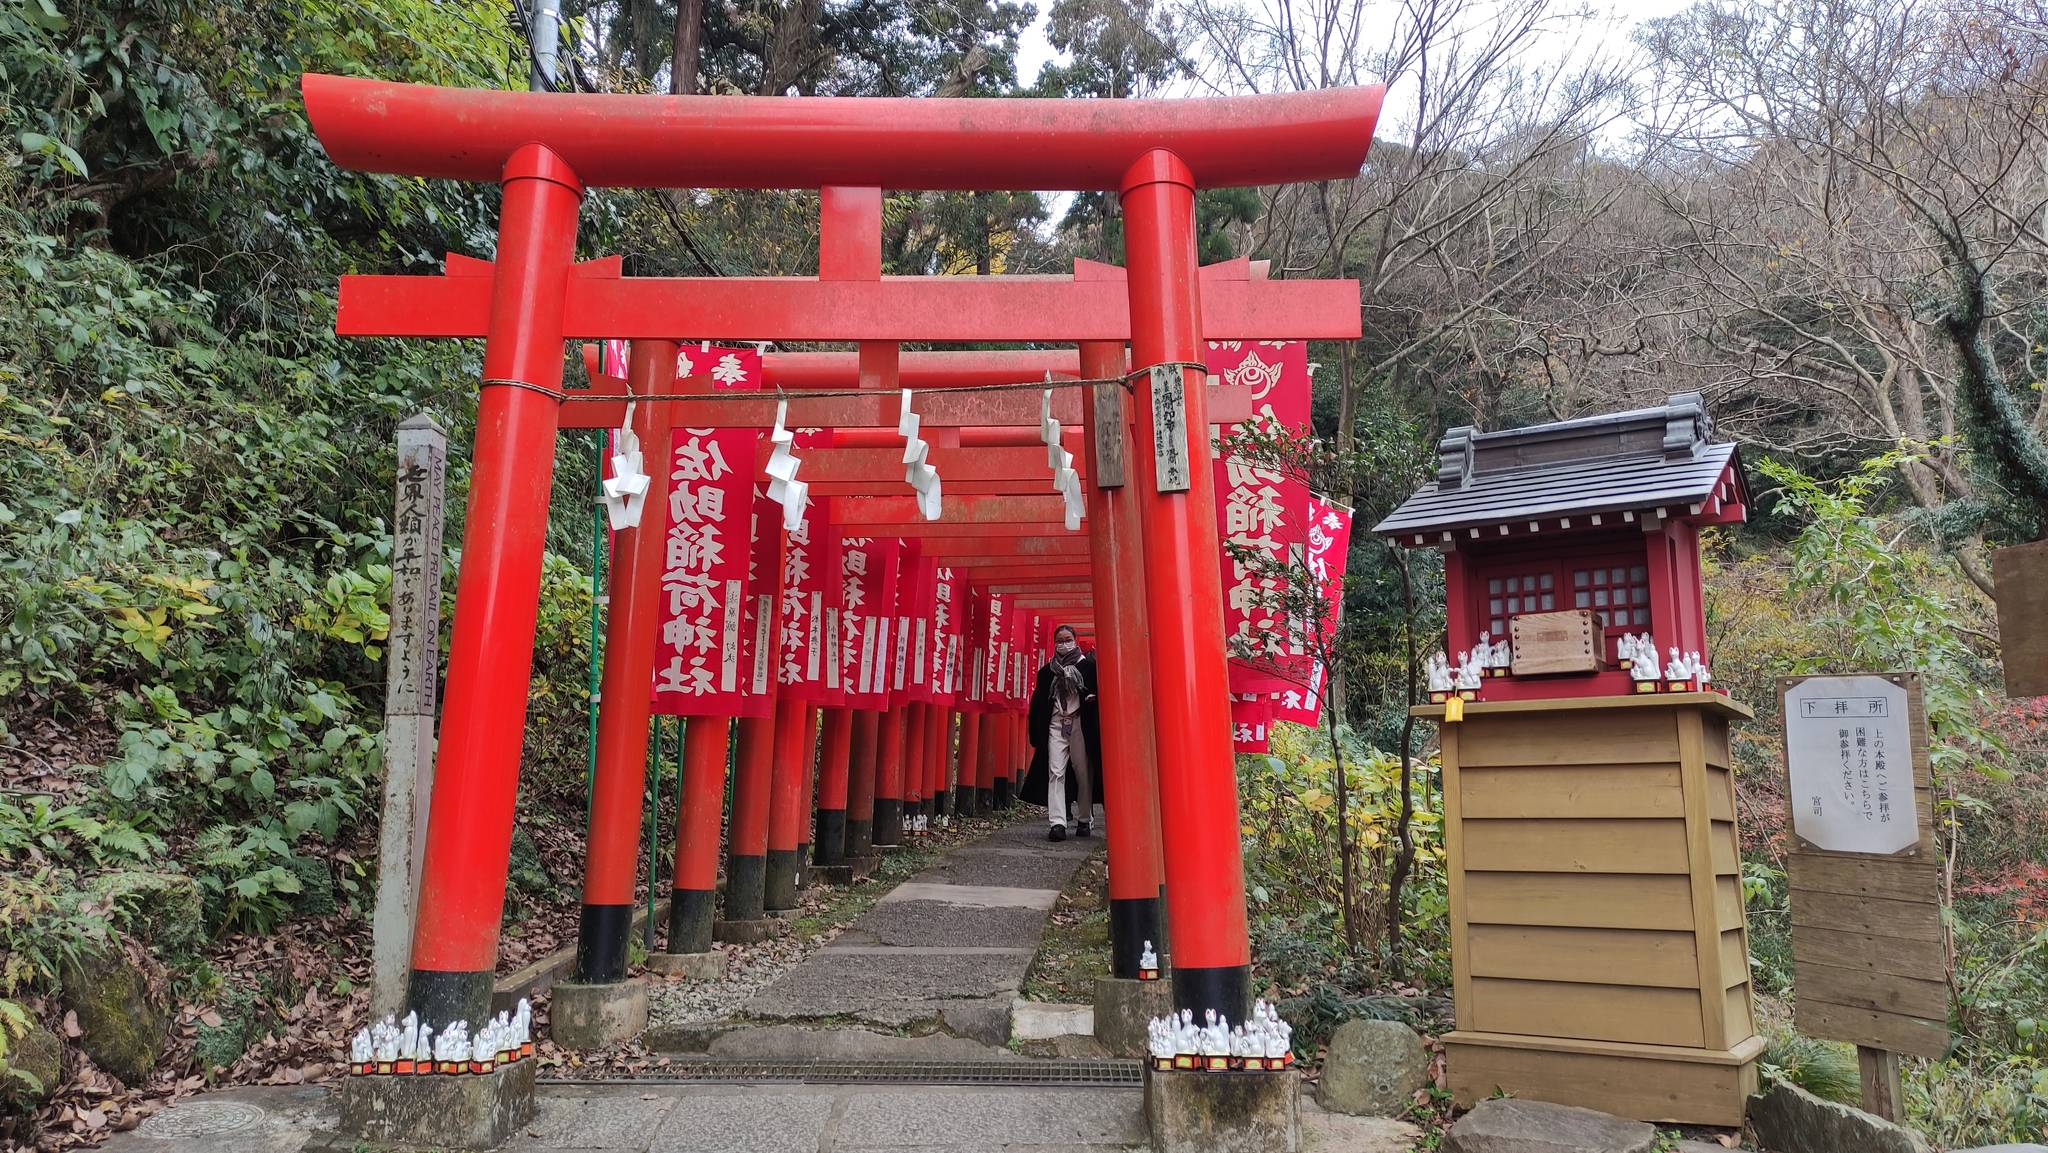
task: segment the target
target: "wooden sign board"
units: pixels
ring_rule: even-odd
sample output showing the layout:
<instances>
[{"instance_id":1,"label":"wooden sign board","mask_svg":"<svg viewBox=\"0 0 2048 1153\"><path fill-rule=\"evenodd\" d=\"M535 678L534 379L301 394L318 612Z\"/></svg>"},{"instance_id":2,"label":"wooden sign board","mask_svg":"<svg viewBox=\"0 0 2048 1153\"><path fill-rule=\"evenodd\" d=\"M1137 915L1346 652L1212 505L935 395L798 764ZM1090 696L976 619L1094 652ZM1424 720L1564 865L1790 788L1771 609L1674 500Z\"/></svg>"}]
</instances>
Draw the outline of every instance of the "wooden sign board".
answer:
<instances>
[{"instance_id":1,"label":"wooden sign board","mask_svg":"<svg viewBox=\"0 0 2048 1153\"><path fill-rule=\"evenodd\" d=\"M1578 610L1516 615L1509 622L1512 671L1516 676L1599 671L1601 643L1591 610Z\"/></svg>"},{"instance_id":2,"label":"wooden sign board","mask_svg":"<svg viewBox=\"0 0 2048 1153\"><path fill-rule=\"evenodd\" d=\"M1992 562L2006 695L2024 697L2048 694L2048 620L2048 540L1993 551Z\"/></svg>"},{"instance_id":3,"label":"wooden sign board","mask_svg":"<svg viewBox=\"0 0 2048 1153\"><path fill-rule=\"evenodd\" d=\"M1852 1042L1865 1051L1866 1101L1896 1109L1895 1062L1887 1053L1942 1057L1949 1047L1945 944L1939 906L1939 859L1934 840L1926 724L1920 686L1913 673L1788 678L1779 682L1785 706L1788 794L1796 849L1788 856L1797 1029L1812 1037ZM1872 1086L1889 1064L1894 1087Z\"/></svg>"}]
</instances>

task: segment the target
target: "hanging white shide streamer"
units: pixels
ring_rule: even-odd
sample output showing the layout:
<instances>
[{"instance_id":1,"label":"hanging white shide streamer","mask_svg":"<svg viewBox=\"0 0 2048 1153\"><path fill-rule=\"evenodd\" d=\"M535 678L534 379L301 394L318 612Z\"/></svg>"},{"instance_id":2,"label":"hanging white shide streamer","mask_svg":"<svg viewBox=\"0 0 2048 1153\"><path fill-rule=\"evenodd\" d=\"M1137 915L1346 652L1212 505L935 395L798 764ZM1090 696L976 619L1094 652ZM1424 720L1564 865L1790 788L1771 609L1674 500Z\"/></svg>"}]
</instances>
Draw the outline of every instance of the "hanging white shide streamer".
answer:
<instances>
[{"instance_id":1,"label":"hanging white shide streamer","mask_svg":"<svg viewBox=\"0 0 2048 1153\"><path fill-rule=\"evenodd\" d=\"M638 526L651 480L644 471L640 442L632 429L633 405L629 399L622 425L615 434L615 450L610 459L612 475L603 482L604 501L611 528L615 531Z\"/></svg>"},{"instance_id":2,"label":"hanging white shide streamer","mask_svg":"<svg viewBox=\"0 0 2048 1153\"><path fill-rule=\"evenodd\" d=\"M770 437L773 448L765 470L770 479L767 495L783 507L783 527L788 531L794 531L800 526L808 500L808 485L795 479L801 462L790 450L795 435L785 427L787 400L778 402L777 416Z\"/></svg>"},{"instance_id":3,"label":"hanging white shide streamer","mask_svg":"<svg viewBox=\"0 0 2048 1153\"><path fill-rule=\"evenodd\" d=\"M1062 446L1062 426L1052 414L1053 388L1046 388L1043 393L1041 413L1041 435L1048 448L1048 466L1053 472L1053 489L1064 499L1064 527L1069 531L1077 531L1085 514L1085 501L1077 471L1073 467L1073 454Z\"/></svg>"},{"instance_id":4,"label":"hanging white shide streamer","mask_svg":"<svg viewBox=\"0 0 2048 1153\"><path fill-rule=\"evenodd\" d=\"M902 462L906 466L905 480L916 492L920 514L928 521L937 521L941 514L941 484L936 468L928 464L929 445L917 435L921 419L912 409L913 391L904 388L901 398L901 411L898 430L906 439Z\"/></svg>"}]
</instances>

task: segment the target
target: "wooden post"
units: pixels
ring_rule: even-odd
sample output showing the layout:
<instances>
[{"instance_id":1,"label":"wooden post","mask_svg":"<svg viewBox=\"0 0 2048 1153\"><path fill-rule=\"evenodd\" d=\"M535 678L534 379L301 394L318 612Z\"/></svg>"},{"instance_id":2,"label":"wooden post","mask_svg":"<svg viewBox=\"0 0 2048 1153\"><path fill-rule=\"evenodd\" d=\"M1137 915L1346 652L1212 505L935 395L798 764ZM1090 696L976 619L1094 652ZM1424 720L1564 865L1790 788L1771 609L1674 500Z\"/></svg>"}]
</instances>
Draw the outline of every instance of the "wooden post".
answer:
<instances>
[{"instance_id":1,"label":"wooden post","mask_svg":"<svg viewBox=\"0 0 2048 1153\"><path fill-rule=\"evenodd\" d=\"M377 893L373 914L373 1017L403 1011L409 973L417 886L433 777L446 440L444 432L430 417L420 413L398 425L391 602L387 652L384 751L385 786L380 825Z\"/></svg>"},{"instance_id":2,"label":"wooden post","mask_svg":"<svg viewBox=\"0 0 2048 1153\"><path fill-rule=\"evenodd\" d=\"M1893 1122L1901 1122L1903 1113L1900 1068L1897 1053L1859 1045L1857 1049L1860 1069L1862 1102L1865 1111Z\"/></svg>"}]
</instances>

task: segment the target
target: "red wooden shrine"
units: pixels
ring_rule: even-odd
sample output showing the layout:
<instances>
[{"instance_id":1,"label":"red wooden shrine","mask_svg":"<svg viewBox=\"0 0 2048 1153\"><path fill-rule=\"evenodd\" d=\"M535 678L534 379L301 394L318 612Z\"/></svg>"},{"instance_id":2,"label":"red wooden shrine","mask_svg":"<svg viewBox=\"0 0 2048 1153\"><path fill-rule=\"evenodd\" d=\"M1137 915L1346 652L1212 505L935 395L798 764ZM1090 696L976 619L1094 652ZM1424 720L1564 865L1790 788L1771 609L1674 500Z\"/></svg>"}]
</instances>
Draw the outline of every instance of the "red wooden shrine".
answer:
<instances>
[{"instance_id":1,"label":"red wooden shrine","mask_svg":"<svg viewBox=\"0 0 2048 1153\"><path fill-rule=\"evenodd\" d=\"M1618 664L1617 644L1624 635L1650 633L1660 657L1672 648L1709 657L1701 585L1700 528L1744 521L1748 496L1735 444L1712 441L1713 425L1698 394L1682 394L1661 406L1496 432L1454 428L1439 442L1439 474L1374 529L1405 548L1440 548L1445 558L1447 645L1454 661L1481 640L1505 640L1517 616L1580 609L1592 612L1599 668L1591 672L1490 676L1483 682L1483 699L1503 700L1620 695L1635 692L1634 678Z\"/></svg>"}]
</instances>

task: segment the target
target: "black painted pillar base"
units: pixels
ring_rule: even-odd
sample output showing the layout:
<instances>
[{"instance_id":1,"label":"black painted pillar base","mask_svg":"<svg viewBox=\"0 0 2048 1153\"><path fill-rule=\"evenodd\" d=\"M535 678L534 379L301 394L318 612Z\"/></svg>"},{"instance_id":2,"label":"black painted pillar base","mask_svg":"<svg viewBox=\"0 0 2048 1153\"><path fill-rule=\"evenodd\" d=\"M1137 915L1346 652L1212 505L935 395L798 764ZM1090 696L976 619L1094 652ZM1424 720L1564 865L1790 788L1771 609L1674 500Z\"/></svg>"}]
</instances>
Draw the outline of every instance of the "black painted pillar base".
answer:
<instances>
[{"instance_id":1,"label":"black painted pillar base","mask_svg":"<svg viewBox=\"0 0 2048 1153\"><path fill-rule=\"evenodd\" d=\"M989 814L994 812L997 808L993 786L988 788L976 788L976 807L978 814Z\"/></svg>"},{"instance_id":2,"label":"black painted pillar base","mask_svg":"<svg viewBox=\"0 0 2048 1153\"><path fill-rule=\"evenodd\" d=\"M734 855L728 857L725 911L724 919L728 921L754 921L765 917L765 857L750 855L744 856Z\"/></svg>"},{"instance_id":3,"label":"black painted pillar base","mask_svg":"<svg viewBox=\"0 0 2048 1153\"><path fill-rule=\"evenodd\" d=\"M606 984L622 980L626 975L628 943L634 912L633 905L600 905L584 904L581 909L575 975L575 981L584 984Z\"/></svg>"},{"instance_id":4,"label":"black painted pillar base","mask_svg":"<svg viewBox=\"0 0 2048 1153\"><path fill-rule=\"evenodd\" d=\"M767 854L765 862L764 906L769 912L795 908L799 876L799 856L796 850L779 850L771 848Z\"/></svg>"},{"instance_id":5,"label":"black painted pillar base","mask_svg":"<svg viewBox=\"0 0 2048 1153\"><path fill-rule=\"evenodd\" d=\"M1170 970L1175 1010L1192 1009L1197 1020L1202 1020L1206 1010L1214 1010L1234 1024L1248 1020L1251 1004L1250 999L1249 966L1187 968L1176 965Z\"/></svg>"},{"instance_id":6,"label":"black painted pillar base","mask_svg":"<svg viewBox=\"0 0 2048 1153\"><path fill-rule=\"evenodd\" d=\"M939 817L946 817L950 811L948 806L949 790L938 790L931 799L932 815Z\"/></svg>"},{"instance_id":7,"label":"black painted pillar base","mask_svg":"<svg viewBox=\"0 0 2048 1153\"><path fill-rule=\"evenodd\" d=\"M860 858L870 856L874 845L873 834L873 825L871 820L850 820L845 823L844 858Z\"/></svg>"},{"instance_id":8,"label":"black painted pillar base","mask_svg":"<svg viewBox=\"0 0 2048 1153\"><path fill-rule=\"evenodd\" d=\"M952 793L955 817L970 818L978 815L978 791L970 786L962 786Z\"/></svg>"},{"instance_id":9,"label":"black painted pillar base","mask_svg":"<svg viewBox=\"0 0 2048 1153\"><path fill-rule=\"evenodd\" d=\"M665 951L676 954L708 952L712 947L715 916L715 891L672 889Z\"/></svg>"},{"instance_id":10,"label":"black painted pillar base","mask_svg":"<svg viewBox=\"0 0 2048 1153\"><path fill-rule=\"evenodd\" d=\"M1010 808L1012 801L1012 783L1008 776L997 778L994 790L994 807L999 810Z\"/></svg>"},{"instance_id":11,"label":"black painted pillar base","mask_svg":"<svg viewBox=\"0 0 2048 1153\"><path fill-rule=\"evenodd\" d=\"M1140 968L1139 963L1148 941L1157 956L1163 956L1161 901L1157 898L1129 898L1109 901L1109 921L1112 958L1112 976L1125 979L1137 979Z\"/></svg>"},{"instance_id":12,"label":"black painted pillar base","mask_svg":"<svg viewBox=\"0 0 2048 1153\"><path fill-rule=\"evenodd\" d=\"M846 813L844 809L820 809L817 816L813 863L822 866L842 864L845 856Z\"/></svg>"},{"instance_id":13,"label":"black painted pillar base","mask_svg":"<svg viewBox=\"0 0 2048 1153\"><path fill-rule=\"evenodd\" d=\"M414 969L409 980L406 1004L409 1010L418 1013L421 1020L439 1027L458 1020L481 1022L490 1018L494 975L491 971L463 972Z\"/></svg>"},{"instance_id":14,"label":"black painted pillar base","mask_svg":"<svg viewBox=\"0 0 2048 1153\"><path fill-rule=\"evenodd\" d=\"M900 844L904 803L900 798L878 798L875 802L874 818L872 826L872 845L889 846Z\"/></svg>"}]
</instances>

